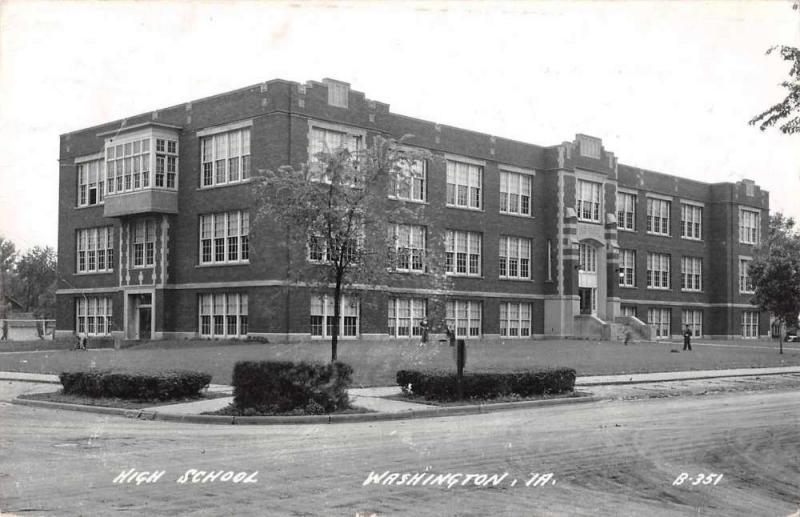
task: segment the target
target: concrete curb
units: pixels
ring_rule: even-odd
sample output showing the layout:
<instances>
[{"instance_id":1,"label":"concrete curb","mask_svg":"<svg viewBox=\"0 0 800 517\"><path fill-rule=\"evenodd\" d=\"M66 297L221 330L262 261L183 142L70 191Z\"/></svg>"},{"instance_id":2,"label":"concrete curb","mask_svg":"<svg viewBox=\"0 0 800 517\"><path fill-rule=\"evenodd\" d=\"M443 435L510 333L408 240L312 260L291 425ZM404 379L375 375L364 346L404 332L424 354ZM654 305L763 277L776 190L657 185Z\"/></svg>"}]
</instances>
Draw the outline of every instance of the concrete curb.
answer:
<instances>
[{"instance_id":1,"label":"concrete curb","mask_svg":"<svg viewBox=\"0 0 800 517\"><path fill-rule=\"evenodd\" d=\"M245 417L214 415L185 415L162 413L150 410L114 408L99 406L80 405L19 398L12 400L11 404L50 409L57 409L120 416L133 419L205 424L242 425L275 425L352 423L397 420L478 414L509 410L593 402L597 402L603 398L586 393L577 392L575 396L542 400L459 406L433 407L429 409L411 410L399 413L363 413L328 415L284 416L261 416Z\"/></svg>"}]
</instances>

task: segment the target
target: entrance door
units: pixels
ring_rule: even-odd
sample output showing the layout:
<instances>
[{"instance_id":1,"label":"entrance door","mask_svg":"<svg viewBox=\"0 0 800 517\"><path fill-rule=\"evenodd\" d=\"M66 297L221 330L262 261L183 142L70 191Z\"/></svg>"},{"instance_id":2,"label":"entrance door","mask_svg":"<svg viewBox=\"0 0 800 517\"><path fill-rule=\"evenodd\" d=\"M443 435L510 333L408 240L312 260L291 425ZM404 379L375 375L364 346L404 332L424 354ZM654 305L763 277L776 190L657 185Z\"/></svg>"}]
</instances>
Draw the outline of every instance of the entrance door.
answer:
<instances>
[{"instance_id":1,"label":"entrance door","mask_svg":"<svg viewBox=\"0 0 800 517\"><path fill-rule=\"evenodd\" d=\"M151 339L151 307L139 307L138 312L138 339Z\"/></svg>"},{"instance_id":2,"label":"entrance door","mask_svg":"<svg viewBox=\"0 0 800 517\"><path fill-rule=\"evenodd\" d=\"M579 288L580 306L580 314L592 314L593 312L592 288L587 288L582 287Z\"/></svg>"}]
</instances>

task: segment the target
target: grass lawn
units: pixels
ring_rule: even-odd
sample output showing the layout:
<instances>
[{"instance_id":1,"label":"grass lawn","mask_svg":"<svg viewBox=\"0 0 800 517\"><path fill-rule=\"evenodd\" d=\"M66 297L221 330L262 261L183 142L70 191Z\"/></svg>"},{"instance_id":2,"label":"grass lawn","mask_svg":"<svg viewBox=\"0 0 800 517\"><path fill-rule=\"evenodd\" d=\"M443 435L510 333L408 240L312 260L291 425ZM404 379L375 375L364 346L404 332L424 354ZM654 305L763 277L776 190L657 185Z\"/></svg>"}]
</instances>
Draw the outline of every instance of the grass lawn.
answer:
<instances>
[{"instance_id":1,"label":"grass lawn","mask_svg":"<svg viewBox=\"0 0 800 517\"><path fill-rule=\"evenodd\" d=\"M492 344L468 341L467 371L507 371L550 366L575 367L579 376L593 375L776 366L800 366L800 345L785 343L783 356L778 354L777 343L766 341L711 342L707 345L696 343L692 352L670 353L671 349L680 349L682 345L676 342L645 343L639 342L626 346L619 342L599 342L576 340L509 340ZM229 384L234 363L241 360L295 360L328 361L330 356L330 344L325 342L300 344L273 344L182 340L153 342L120 350L90 350L86 352L63 350L35 352L0 353L0 371L14 371L57 374L66 370L97 368L115 368L131 370L188 369L205 371L213 375L212 383ZM395 372L400 369L455 368L451 348L446 344L435 343L419 346L416 342L398 341L345 341L339 343L339 360L351 364L354 369L354 386L386 386L395 384Z\"/></svg>"},{"instance_id":2,"label":"grass lawn","mask_svg":"<svg viewBox=\"0 0 800 517\"><path fill-rule=\"evenodd\" d=\"M176 399L172 399L164 401L160 400L145 400L97 397L91 397L76 395L65 395L59 390L54 392L30 394L21 396L19 398L71 404L110 407L129 409L140 409L150 407L193 402L228 396L223 394L213 393L199 395L195 397L187 397Z\"/></svg>"}]
</instances>

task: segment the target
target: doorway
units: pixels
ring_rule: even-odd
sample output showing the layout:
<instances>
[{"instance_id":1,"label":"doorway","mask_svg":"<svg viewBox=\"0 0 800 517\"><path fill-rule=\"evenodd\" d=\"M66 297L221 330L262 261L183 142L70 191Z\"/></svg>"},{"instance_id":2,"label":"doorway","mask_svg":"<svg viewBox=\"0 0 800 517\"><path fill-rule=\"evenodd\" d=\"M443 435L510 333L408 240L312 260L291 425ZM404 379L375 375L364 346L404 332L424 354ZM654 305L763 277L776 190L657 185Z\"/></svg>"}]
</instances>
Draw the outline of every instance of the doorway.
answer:
<instances>
[{"instance_id":1,"label":"doorway","mask_svg":"<svg viewBox=\"0 0 800 517\"><path fill-rule=\"evenodd\" d=\"M596 301L595 288L581 287L579 288L580 308L580 314L591 314L595 313Z\"/></svg>"}]
</instances>

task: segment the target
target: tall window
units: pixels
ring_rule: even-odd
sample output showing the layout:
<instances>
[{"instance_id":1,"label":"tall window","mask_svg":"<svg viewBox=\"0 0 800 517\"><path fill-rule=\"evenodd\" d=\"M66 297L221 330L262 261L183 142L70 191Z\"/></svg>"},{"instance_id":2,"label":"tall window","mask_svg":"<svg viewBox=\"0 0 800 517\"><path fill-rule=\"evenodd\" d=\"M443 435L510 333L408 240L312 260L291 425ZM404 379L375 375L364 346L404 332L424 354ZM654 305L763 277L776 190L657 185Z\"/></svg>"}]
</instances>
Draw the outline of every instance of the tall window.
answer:
<instances>
[{"instance_id":1,"label":"tall window","mask_svg":"<svg viewBox=\"0 0 800 517\"><path fill-rule=\"evenodd\" d=\"M647 260L647 288L656 289L670 289L670 255L657 253L648 253Z\"/></svg>"},{"instance_id":2,"label":"tall window","mask_svg":"<svg viewBox=\"0 0 800 517\"><path fill-rule=\"evenodd\" d=\"M324 338L331 337L334 328L337 323L334 317L334 297L327 295L320 295L312 294L310 304L310 326L311 336ZM340 303L339 337L356 337L359 333L359 301L355 296L342 295Z\"/></svg>"},{"instance_id":3,"label":"tall window","mask_svg":"<svg viewBox=\"0 0 800 517\"><path fill-rule=\"evenodd\" d=\"M133 249L133 263L134 267L146 267L154 265L155 249L155 238L156 228L154 220L139 220L134 224Z\"/></svg>"},{"instance_id":4,"label":"tall window","mask_svg":"<svg viewBox=\"0 0 800 517\"><path fill-rule=\"evenodd\" d=\"M602 184L600 183L582 180L577 180L576 185L576 206L577 216L579 220L594 222L600 222L601 204L601 194Z\"/></svg>"},{"instance_id":5,"label":"tall window","mask_svg":"<svg viewBox=\"0 0 800 517\"><path fill-rule=\"evenodd\" d=\"M422 159L416 159L414 160L401 160L398 165L400 169L397 174L397 178L390 184L390 197L409 201L426 202L427 180L427 162Z\"/></svg>"},{"instance_id":6,"label":"tall window","mask_svg":"<svg viewBox=\"0 0 800 517\"><path fill-rule=\"evenodd\" d=\"M80 334L84 334L96 336L109 335L112 330L112 297L79 297L75 298L76 316L76 332Z\"/></svg>"},{"instance_id":7,"label":"tall window","mask_svg":"<svg viewBox=\"0 0 800 517\"><path fill-rule=\"evenodd\" d=\"M760 240L760 212L746 209L740 208L739 213L739 242L745 244L758 245Z\"/></svg>"},{"instance_id":8,"label":"tall window","mask_svg":"<svg viewBox=\"0 0 800 517\"><path fill-rule=\"evenodd\" d=\"M474 209L482 209L482 186L483 166L450 160L447 160L447 183L446 202L447 206Z\"/></svg>"},{"instance_id":9,"label":"tall window","mask_svg":"<svg viewBox=\"0 0 800 517\"><path fill-rule=\"evenodd\" d=\"M743 311L741 319L741 336L747 338L757 338L759 334L759 313L756 311Z\"/></svg>"},{"instance_id":10,"label":"tall window","mask_svg":"<svg viewBox=\"0 0 800 517\"><path fill-rule=\"evenodd\" d=\"M155 186L158 187L176 188L177 166L177 142L172 140L156 139L156 153Z\"/></svg>"},{"instance_id":11,"label":"tall window","mask_svg":"<svg viewBox=\"0 0 800 517\"><path fill-rule=\"evenodd\" d=\"M319 153L328 152L332 152L337 149L344 148L350 152L357 155L363 147L364 143L364 138L362 134L319 127L312 127L309 138L309 160L312 166L312 171L316 174L315 179L328 183L332 181L327 172L319 168Z\"/></svg>"},{"instance_id":12,"label":"tall window","mask_svg":"<svg viewBox=\"0 0 800 517\"><path fill-rule=\"evenodd\" d=\"M698 337L702 337L703 333L703 314L702 310L687 309L682 311L682 328L684 328L688 325L693 336Z\"/></svg>"},{"instance_id":13,"label":"tall window","mask_svg":"<svg viewBox=\"0 0 800 517\"><path fill-rule=\"evenodd\" d=\"M501 236L499 243L499 278L518 279L530 279L530 273L531 240L525 238Z\"/></svg>"},{"instance_id":14,"label":"tall window","mask_svg":"<svg viewBox=\"0 0 800 517\"><path fill-rule=\"evenodd\" d=\"M597 251L595 247L584 243L579 243L579 268L581 271L595 273L597 272Z\"/></svg>"},{"instance_id":15,"label":"tall window","mask_svg":"<svg viewBox=\"0 0 800 517\"><path fill-rule=\"evenodd\" d=\"M100 159L81 163L76 165L78 176L78 206L89 206L98 204L103 202L104 189L103 160Z\"/></svg>"},{"instance_id":16,"label":"tall window","mask_svg":"<svg viewBox=\"0 0 800 517\"><path fill-rule=\"evenodd\" d=\"M449 328L454 330L457 338L479 337L481 334L481 302L468 300L449 300L446 305L446 323Z\"/></svg>"},{"instance_id":17,"label":"tall window","mask_svg":"<svg viewBox=\"0 0 800 517\"><path fill-rule=\"evenodd\" d=\"M620 266L619 285L625 287L635 287L636 257L636 251L634 250L624 249L620 251Z\"/></svg>"},{"instance_id":18,"label":"tall window","mask_svg":"<svg viewBox=\"0 0 800 517\"><path fill-rule=\"evenodd\" d=\"M500 171L500 212L508 214L531 215L531 201L532 175L526 174Z\"/></svg>"},{"instance_id":19,"label":"tall window","mask_svg":"<svg viewBox=\"0 0 800 517\"><path fill-rule=\"evenodd\" d=\"M446 272L450 274L464 276L480 276L481 272L481 242L482 238L481 233L450 230L447 230L445 255L446 265Z\"/></svg>"},{"instance_id":20,"label":"tall window","mask_svg":"<svg viewBox=\"0 0 800 517\"><path fill-rule=\"evenodd\" d=\"M108 194L137 190L150 187L151 158L150 149L150 137L119 144L106 146L106 182Z\"/></svg>"},{"instance_id":21,"label":"tall window","mask_svg":"<svg viewBox=\"0 0 800 517\"><path fill-rule=\"evenodd\" d=\"M349 85L331 81L325 81L328 88L328 105L344 108L348 108L348 101Z\"/></svg>"},{"instance_id":22,"label":"tall window","mask_svg":"<svg viewBox=\"0 0 800 517\"><path fill-rule=\"evenodd\" d=\"M637 314L637 307L632 305L622 305L621 308L621 312L622 316L633 317L638 317Z\"/></svg>"},{"instance_id":23,"label":"tall window","mask_svg":"<svg viewBox=\"0 0 800 517\"><path fill-rule=\"evenodd\" d=\"M78 230L76 234L77 244L76 248L77 252L77 265L76 272L81 273L110 272L114 270L114 227L107 227L91 228Z\"/></svg>"},{"instance_id":24,"label":"tall window","mask_svg":"<svg viewBox=\"0 0 800 517\"><path fill-rule=\"evenodd\" d=\"M746 258L739 258L739 292L745 294L750 294L754 293L754 286L752 280L752 278L749 273L749 269L752 259Z\"/></svg>"},{"instance_id":25,"label":"tall window","mask_svg":"<svg viewBox=\"0 0 800 517\"><path fill-rule=\"evenodd\" d=\"M698 240L702 238L702 220L703 208L699 206L683 203L681 206L681 237L691 239L696 239Z\"/></svg>"},{"instance_id":26,"label":"tall window","mask_svg":"<svg viewBox=\"0 0 800 517\"><path fill-rule=\"evenodd\" d=\"M654 330L655 338L669 338L671 334L670 332L671 310L669 309L660 309L652 308L648 310L648 323Z\"/></svg>"},{"instance_id":27,"label":"tall window","mask_svg":"<svg viewBox=\"0 0 800 517\"><path fill-rule=\"evenodd\" d=\"M395 224L390 226L390 239L392 243L392 250L395 260L395 269L399 271L413 271L422 272L424 269L424 260L426 245L426 230L424 226L418 225L411 225Z\"/></svg>"},{"instance_id":28,"label":"tall window","mask_svg":"<svg viewBox=\"0 0 800 517\"><path fill-rule=\"evenodd\" d=\"M702 258L696 257L685 257L681 257L681 289L685 291L702 291Z\"/></svg>"},{"instance_id":29,"label":"tall window","mask_svg":"<svg viewBox=\"0 0 800 517\"><path fill-rule=\"evenodd\" d=\"M248 295L237 293L221 293L219 294L203 294L199 296L199 321L200 335L204 337L237 337L246 336L248 332Z\"/></svg>"},{"instance_id":30,"label":"tall window","mask_svg":"<svg viewBox=\"0 0 800 517\"><path fill-rule=\"evenodd\" d=\"M208 187L236 183L250 179L250 127L238 130L206 136L201 139L202 175L202 187Z\"/></svg>"},{"instance_id":31,"label":"tall window","mask_svg":"<svg viewBox=\"0 0 800 517\"><path fill-rule=\"evenodd\" d=\"M421 323L426 318L427 306L425 299L415 298L396 298L392 297L388 299L388 319L387 323L389 336L399 337L422 336L422 328Z\"/></svg>"},{"instance_id":32,"label":"tall window","mask_svg":"<svg viewBox=\"0 0 800 517\"><path fill-rule=\"evenodd\" d=\"M670 201L654 198L647 198L647 232L653 234L670 236L670 219L671 203Z\"/></svg>"},{"instance_id":33,"label":"tall window","mask_svg":"<svg viewBox=\"0 0 800 517\"><path fill-rule=\"evenodd\" d=\"M200 215L200 264L225 264L249 262L249 213L245 211L230 211L204 215Z\"/></svg>"},{"instance_id":34,"label":"tall window","mask_svg":"<svg viewBox=\"0 0 800 517\"><path fill-rule=\"evenodd\" d=\"M619 229L635 231L636 207L637 196L635 194L620 192L617 195L617 225Z\"/></svg>"},{"instance_id":35,"label":"tall window","mask_svg":"<svg viewBox=\"0 0 800 517\"><path fill-rule=\"evenodd\" d=\"M500 302L500 335L503 337L529 337L531 334L531 303L507 302Z\"/></svg>"}]
</instances>

